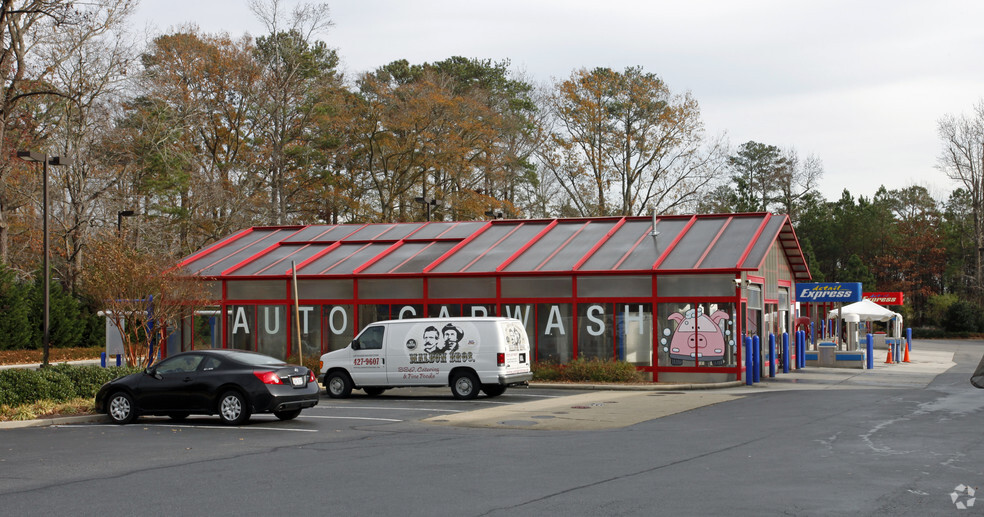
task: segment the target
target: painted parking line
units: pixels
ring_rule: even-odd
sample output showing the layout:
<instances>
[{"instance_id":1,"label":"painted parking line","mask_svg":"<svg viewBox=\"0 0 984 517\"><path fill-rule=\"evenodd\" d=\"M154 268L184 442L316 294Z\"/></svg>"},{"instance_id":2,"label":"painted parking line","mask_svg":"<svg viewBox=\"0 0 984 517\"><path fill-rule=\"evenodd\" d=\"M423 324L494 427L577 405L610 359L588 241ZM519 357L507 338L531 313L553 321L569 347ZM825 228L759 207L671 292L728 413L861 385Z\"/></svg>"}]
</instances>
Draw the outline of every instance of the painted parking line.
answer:
<instances>
[{"instance_id":1,"label":"painted parking line","mask_svg":"<svg viewBox=\"0 0 984 517\"><path fill-rule=\"evenodd\" d=\"M393 410L416 411L422 411L445 412L458 413L463 411L460 410L439 409L429 408L414 408L400 407L378 406L374 407L368 406L344 406L346 405L330 406L319 405L308 409L348 409L371 410Z\"/></svg>"},{"instance_id":2,"label":"painted parking line","mask_svg":"<svg viewBox=\"0 0 984 517\"><path fill-rule=\"evenodd\" d=\"M159 427L178 428L201 429L224 429L229 430L233 429L250 430L267 430L297 432L318 432L318 430L310 429L305 429L274 427L268 427L248 425L244 426L220 426L202 425L180 424L180 425L161 423L137 423L127 426L123 426L115 424L75 424L55 425L50 427L61 428L80 428L103 427L123 428L126 427Z\"/></svg>"},{"instance_id":3,"label":"painted parking line","mask_svg":"<svg viewBox=\"0 0 984 517\"><path fill-rule=\"evenodd\" d=\"M403 420L397 419L382 418L364 417L331 416L307 415L303 417L299 417L306 419L310 418L327 419L352 420L382 421L385 422L403 422Z\"/></svg>"}]
</instances>

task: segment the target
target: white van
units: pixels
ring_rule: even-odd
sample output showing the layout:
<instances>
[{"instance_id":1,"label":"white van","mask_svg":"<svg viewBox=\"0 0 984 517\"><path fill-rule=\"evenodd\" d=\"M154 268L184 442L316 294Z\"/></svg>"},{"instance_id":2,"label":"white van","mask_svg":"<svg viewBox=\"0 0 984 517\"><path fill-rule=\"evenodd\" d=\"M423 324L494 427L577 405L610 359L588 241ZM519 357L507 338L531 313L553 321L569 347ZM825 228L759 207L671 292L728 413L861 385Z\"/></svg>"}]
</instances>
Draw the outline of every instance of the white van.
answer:
<instances>
[{"instance_id":1,"label":"white van","mask_svg":"<svg viewBox=\"0 0 984 517\"><path fill-rule=\"evenodd\" d=\"M457 318L410 319L375 322L365 327L348 347L321 356L321 380L331 398L347 398L353 389L361 389L371 396L377 396L388 388L416 386L450 386L456 399L474 399L480 390L490 397L501 395L507 387L526 383L532 378L528 338L522 323L517 319L492 317Z\"/></svg>"}]
</instances>

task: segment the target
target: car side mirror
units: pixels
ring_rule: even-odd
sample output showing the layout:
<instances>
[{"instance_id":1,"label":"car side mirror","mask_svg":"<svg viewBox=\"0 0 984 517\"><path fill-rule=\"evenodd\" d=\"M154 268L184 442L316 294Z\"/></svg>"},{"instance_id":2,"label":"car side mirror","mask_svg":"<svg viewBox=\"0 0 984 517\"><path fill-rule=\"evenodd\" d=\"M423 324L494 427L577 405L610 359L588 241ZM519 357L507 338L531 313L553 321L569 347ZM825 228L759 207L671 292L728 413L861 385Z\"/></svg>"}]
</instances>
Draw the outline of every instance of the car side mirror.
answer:
<instances>
[{"instance_id":1,"label":"car side mirror","mask_svg":"<svg viewBox=\"0 0 984 517\"><path fill-rule=\"evenodd\" d=\"M358 340L353 340L351 343L351 348L354 350L358 350L361 348Z\"/></svg>"},{"instance_id":2,"label":"car side mirror","mask_svg":"<svg viewBox=\"0 0 984 517\"><path fill-rule=\"evenodd\" d=\"M161 375L157 373L156 367L152 366L151 367L147 367L144 371L145 374L153 377L159 379L163 378L162 377Z\"/></svg>"}]
</instances>

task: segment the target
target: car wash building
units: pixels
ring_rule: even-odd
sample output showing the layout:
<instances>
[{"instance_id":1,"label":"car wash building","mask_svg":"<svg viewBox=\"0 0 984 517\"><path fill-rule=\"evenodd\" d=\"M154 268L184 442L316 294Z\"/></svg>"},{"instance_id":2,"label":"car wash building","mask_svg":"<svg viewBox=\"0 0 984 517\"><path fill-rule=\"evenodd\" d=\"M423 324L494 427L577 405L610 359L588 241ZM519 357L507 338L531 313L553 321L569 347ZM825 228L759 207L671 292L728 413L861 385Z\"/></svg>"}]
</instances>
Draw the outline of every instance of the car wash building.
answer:
<instances>
[{"instance_id":1,"label":"car wash building","mask_svg":"<svg viewBox=\"0 0 984 517\"><path fill-rule=\"evenodd\" d=\"M523 321L537 362L565 363L577 358L630 361L658 382L718 382L742 378L742 336L780 334L791 329L794 282L810 280L810 274L788 216L761 213L740 214L566 219L356 224L256 227L240 231L184 259L181 264L193 277L211 282L214 307L185 322L168 352L206 346L252 350L282 358L295 353L298 333L307 358L345 347L366 324L385 319L466 316L507 316Z\"/></svg>"}]
</instances>

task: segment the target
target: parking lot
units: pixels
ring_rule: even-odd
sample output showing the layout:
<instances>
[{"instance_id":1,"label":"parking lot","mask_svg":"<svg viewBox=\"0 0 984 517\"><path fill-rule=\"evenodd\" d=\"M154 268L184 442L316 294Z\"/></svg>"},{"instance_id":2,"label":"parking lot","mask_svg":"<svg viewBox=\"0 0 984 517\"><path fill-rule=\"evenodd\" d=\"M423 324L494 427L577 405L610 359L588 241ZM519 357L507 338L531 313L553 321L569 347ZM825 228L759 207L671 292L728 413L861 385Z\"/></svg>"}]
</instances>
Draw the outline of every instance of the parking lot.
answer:
<instances>
[{"instance_id":1,"label":"parking lot","mask_svg":"<svg viewBox=\"0 0 984 517\"><path fill-rule=\"evenodd\" d=\"M281 513L377 515L694 515L936 515L956 511L950 497L958 486L984 486L984 456L978 422L984 411L984 393L966 382L984 350L984 342L919 343L913 365L883 366L872 372L809 369L754 386L707 391L634 391L511 389L497 399L455 400L447 389L395 389L373 399L356 391L350 399L338 400L322 395L321 403L290 422L259 414L246 426L225 427L214 417L192 417L180 424L165 418L143 418L128 426L93 423L0 430L0 505L5 513L31 515L59 511L82 515L143 512L180 515Z\"/></svg>"}]
</instances>

